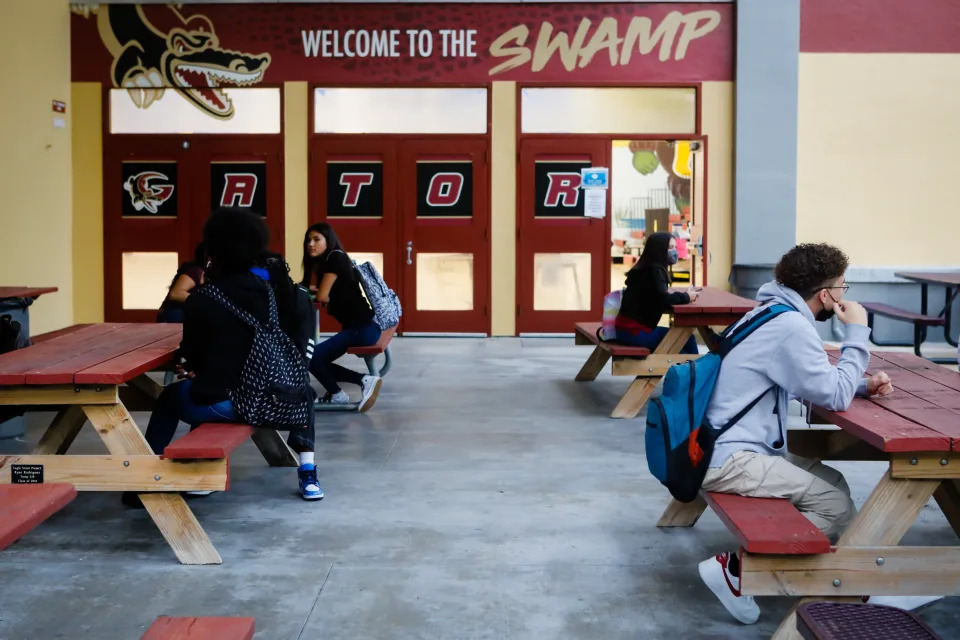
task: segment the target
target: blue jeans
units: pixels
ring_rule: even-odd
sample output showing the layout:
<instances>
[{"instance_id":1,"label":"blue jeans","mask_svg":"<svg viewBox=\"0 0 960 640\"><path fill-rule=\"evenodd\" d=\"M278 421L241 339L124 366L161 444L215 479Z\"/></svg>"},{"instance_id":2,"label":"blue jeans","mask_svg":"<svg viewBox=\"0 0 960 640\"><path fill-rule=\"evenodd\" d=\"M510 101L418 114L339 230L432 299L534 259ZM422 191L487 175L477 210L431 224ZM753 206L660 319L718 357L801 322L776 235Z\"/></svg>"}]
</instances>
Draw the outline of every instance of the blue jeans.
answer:
<instances>
[{"instance_id":1,"label":"blue jeans","mask_svg":"<svg viewBox=\"0 0 960 640\"><path fill-rule=\"evenodd\" d=\"M345 382L360 386L362 382L363 374L339 365L333 362L346 353L348 348L358 346L369 346L377 343L381 334L381 328L372 321L366 325L342 329L339 333L318 344L315 348L310 364L310 370L328 393L335 394L342 390L337 382Z\"/></svg>"},{"instance_id":2,"label":"blue jeans","mask_svg":"<svg viewBox=\"0 0 960 640\"><path fill-rule=\"evenodd\" d=\"M645 347L653 352L663 339L670 329L666 327L656 327L652 332L648 333L641 332L635 335L628 331L621 329L616 329L616 342L624 345ZM680 353L687 354L697 354L698 350L696 340L692 335L682 349Z\"/></svg>"},{"instance_id":3,"label":"blue jeans","mask_svg":"<svg viewBox=\"0 0 960 640\"><path fill-rule=\"evenodd\" d=\"M180 421L187 423L192 428L208 422L227 423L241 421L229 399L209 405L196 404L190 396L191 380L184 380L164 387L151 415L145 435L147 441L154 453L161 454L166 446L172 441ZM291 430L287 443L296 451L312 451L314 446L314 411L309 411L309 423L305 429Z\"/></svg>"}]
</instances>

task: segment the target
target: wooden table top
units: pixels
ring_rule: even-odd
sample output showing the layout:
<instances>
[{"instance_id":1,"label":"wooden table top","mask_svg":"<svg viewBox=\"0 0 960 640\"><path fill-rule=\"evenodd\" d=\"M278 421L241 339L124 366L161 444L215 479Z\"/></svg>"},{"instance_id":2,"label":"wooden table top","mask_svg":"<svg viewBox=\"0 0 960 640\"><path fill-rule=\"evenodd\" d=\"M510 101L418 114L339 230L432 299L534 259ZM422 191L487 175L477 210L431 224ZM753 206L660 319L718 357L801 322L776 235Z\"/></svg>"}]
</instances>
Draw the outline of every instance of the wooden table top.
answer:
<instances>
[{"instance_id":1,"label":"wooden table top","mask_svg":"<svg viewBox=\"0 0 960 640\"><path fill-rule=\"evenodd\" d=\"M19 298L35 298L43 294L59 291L57 287L37 287L15 286L0 286L0 299Z\"/></svg>"},{"instance_id":2,"label":"wooden table top","mask_svg":"<svg viewBox=\"0 0 960 640\"><path fill-rule=\"evenodd\" d=\"M108 384L121 384L168 361L178 349L182 334L182 326L177 324L117 323L105 323L86 326L73 332L58 336L29 347L0 355L0 385Z\"/></svg>"},{"instance_id":3,"label":"wooden table top","mask_svg":"<svg viewBox=\"0 0 960 640\"><path fill-rule=\"evenodd\" d=\"M672 311L676 315L711 314L724 314L729 313L743 315L756 307L757 301L741 297L727 291L710 287L705 287L699 293L697 300L689 304L676 305Z\"/></svg>"},{"instance_id":4,"label":"wooden table top","mask_svg":"<svg viewBox=\"0 0 960 640\"><path fill-rule=\"evenodd\" d=\"M834 413L816 406L813 412L883 452L955 451L960 447L960 374L906 352L881 352L872 352L868 373L886 372L893 382L894 392L887 397L855 398L848 411ZM836 362L839 352L830 351L831 361Z\"/></svg>"},{"instance_id":5,"label":"wooden table top","mask_svg":"<svg viewBox=\"0 0 960 640\"><path fill-rule=\"evenodd\" d=\"M960 272L898 272L893 275L898 277L922 283L943 285L950 286L960 286Z\"/></svg>"}]
</instances>

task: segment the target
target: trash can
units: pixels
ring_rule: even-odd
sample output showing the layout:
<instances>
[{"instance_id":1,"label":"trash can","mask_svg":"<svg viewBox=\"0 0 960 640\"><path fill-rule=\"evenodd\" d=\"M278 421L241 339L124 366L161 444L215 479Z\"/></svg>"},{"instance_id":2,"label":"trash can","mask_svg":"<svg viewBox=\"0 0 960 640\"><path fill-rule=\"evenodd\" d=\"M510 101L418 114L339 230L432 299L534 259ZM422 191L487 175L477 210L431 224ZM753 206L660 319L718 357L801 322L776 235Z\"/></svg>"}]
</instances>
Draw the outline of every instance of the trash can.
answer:
<instances>
[{"instance_id":1,"label":"trash can","mask_svg":"<svg viewBox=\"0 0 960 640\"><path fill-rule=\"evenodd\" d=\"M10 315L13 320L20 323L22 333L26 336L30 336L29 323L29 315L28 308L33 302L33 298L7 298L0 300L0 315ZM17 416L3 420L5 407L0 407L0 440L22 437L26 429L26 422L23 416Z\"/></svg>"}]
</instances>

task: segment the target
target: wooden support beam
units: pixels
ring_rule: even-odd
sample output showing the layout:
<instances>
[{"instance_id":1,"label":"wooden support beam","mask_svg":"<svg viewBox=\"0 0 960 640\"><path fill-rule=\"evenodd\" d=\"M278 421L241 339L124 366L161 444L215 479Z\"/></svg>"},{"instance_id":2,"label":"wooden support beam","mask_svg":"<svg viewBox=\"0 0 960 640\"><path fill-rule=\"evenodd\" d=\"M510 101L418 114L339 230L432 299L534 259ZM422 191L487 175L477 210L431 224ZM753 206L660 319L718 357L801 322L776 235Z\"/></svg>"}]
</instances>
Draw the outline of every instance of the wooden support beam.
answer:
<instances>
[{"instance_id":1,"label":"wooden support beam","mask_svg":"<svg viewBox=\"0 0 960 640\"><path fill-rule=\"evenodd\" d=\"M838 547L831 553L798 556L741 554L741 589L744 594L762 596L846 596L911 594L916 595L952 594L960 591L960 547L928 547L879 546L875 547Z\"/></svg>"},{"instance_id":2,"label":"wooden support beam","mask_svg":"<svg viewBox=\"0 0 960 640\"><path fill-rule=\"evenodd\" d=\"M948 479L960 479L960 453L954 452L924 452L918 453L894 454L891 459L891 475L895 478Z\"/></svg>"},{"instance_id":3,"label":"wooden support beam","mask_svg":"<svg viewBox=\"0 0 960 640\"><path fill-rule=\"evenodd\" d=\"M848 545L853 546L888 545L898 544L906 532L915 521L920 511L940 484L939 480L916 480L891 478L889 471L880 481L860 511L839 539L838 546Z\"/></svg>"},{"instance_id":4,"label":"wooden support beam","mask_svg":"<svg viewBox=\"0 0 960 640\"><path fill-rule=\"evenodd\" d=\"M139 496L144 506L181 563L191 565L221 564L222 560L206 534L180 494L176 493L140 493Z\"/></svg>"},{"instance_id":5,"label":"wooden support beam","mask_svg":"<svg viewBox=\"0 0 960 640\"><path fill-rule=\"evenodd\" d=\"M631 384L611 414L611 418L635 418L639 413L659 381L659 378L641 378L637 377Z\"/></svg>"},{"instance_id":6,"label":"wooden support beam","mask_svg":"<svg viewBox=\"0 0 960 640\"><path fill-rule=\"evenodd\" d=\"M36 386L25 385L0 387L0 406L61 405L106 405L118 403L118 393L116 385L61 385Z\"/></svg>"},{"instance_id":7,"label":"wooden support beam","mask_svg":"<svg viewBox=\"0 0 960 640\"><path fill-rule=\"evenodd\" d=\"M155 401L163 390L163 386L144 373L137 376L126 383L131 387L137 389Z\"/></svg>"},{"instance_id":8,"label":"wooden support beam","mask_svg":"<svg viewBox=\"0 0 960 640\"><path fill-rule=\"evenodd\" d=\"M663 528L684 527L693 527L707 507L707 503L699 495L693 502L685 503L672 499L655 526Z\"/></svg>"},{"instance_id":9,"label":"wooden support beam","mask_svg":"<svg viewBox=\"0 0 960 640\"><path fill-rule=\"evenodd\" d=\"M960 481L954 480L944 480L934 493L934 497L954 531L960 537Z\"/></svg>"},{"instance_id":10,"label":"wooden support beam","mask_svg":"<svg viewBox=\"0 0 960 640\"><path fill-rule=\"evenodd\" d=\"M251 438L269 465L275 467L299 467L299 459L296 453L289 447L281 434L273 429L255 429Z\"/></svg>"},{"instance_id":11,"label":"wooden support beam","mask_svg":"<svg viewBox=\"0 0 960 640\"><path fill-rule=\"evenodd\" d=\"M82 409L78 406L68 406L62 408L44 433L39 442L32 453L36 455L62 455L68 450L75 438L86 421L86 417Z\"/></svg>"},{"instance_id":12,"label":"wooden support beam","mask_svg":"<svg viewBox=\"0 0 960 640\"><path fill-rule=\"evenodd\" d=\"M21 456L0 456L0 484L10 484L12 465L39 465L43 467L43 483L68 483L74 485L78 491L133 491L142 492L204 490L226 491L228 480L227 459L183 462L161 458L157 456L137 455L122 456L108 455L55 456L47 455L25 455Z\"/></svg>"},{"instance_id":13,"label":"wooden support beam","mask_svg":"<svg viewBox=\"0 0 960 640\"><path fill-rule=\"evenodd\" d=\"M578 373L575 379L577 381L593 381L603 369L607 361L610 359L611 355L609 351L600 346L597 346Z\"/></svg>"},{"instance_id":14,"label":"wooden support beam","mask_svg":"<svg viewBox=\"0 0 960 640\"><path fill-rule=\"evenodd\" d=\"M116 455L154 455L143 435L125 407L121 403L107 406L84 406L83 410L99 435L106 445L109 452Z\"/></svg>"},{"instance_id":15,"label":"wooden support beam","mask_svg":"<svg viewBox=\"0 0 960 640\"><path fill-rule=\"evenodd\" d=\"M614 356L612 367L612 375L617 376L628 375L642 377L663 377L672 365L700 358L700 354L652 354L643 359L633 358L622 358Z\"/></svg>"}]
</instances>

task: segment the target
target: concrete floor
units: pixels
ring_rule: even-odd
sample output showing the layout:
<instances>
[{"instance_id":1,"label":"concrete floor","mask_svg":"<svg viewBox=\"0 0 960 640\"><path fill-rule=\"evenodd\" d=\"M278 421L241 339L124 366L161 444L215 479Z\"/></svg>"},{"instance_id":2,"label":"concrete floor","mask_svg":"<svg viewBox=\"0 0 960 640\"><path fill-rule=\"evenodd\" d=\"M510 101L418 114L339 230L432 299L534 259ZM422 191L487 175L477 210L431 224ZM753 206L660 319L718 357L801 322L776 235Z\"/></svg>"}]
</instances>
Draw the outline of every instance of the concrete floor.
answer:
<instances>
[{"instance_id":1,"label":"concrete floor","mask_svg":"<svg viewBox=\"0 0 960 640\"><path fill-rule=\"evenodd\" d=\"M11 640L62 638L137 639L158 615L253 615L258 639L483 638L553 639L768 638L794 600L760 597L761 621L747 628L732 620L698 579L696 562L732 546L732 537L710 511L690 530L659 531L653 526L669 497L645 469L641 421L613 421L606 417L628 382L605 373L593 384L572 381L590 350L556 339L396 339L395 362L376 407L368 414L320 413L318 448L325 501L307 504L296 497L293 470L267 468L252 444L242 446L231 461L231 491L190 503L224 560L223 566L182 567L144 512L124 509L116 495L86 493L0 555L0 638ZM928 505L905 543L955 545L957 539L935 505ZM960 598L948 598L920 613L944 638L960 638ZM860 504L883 469L874 463L841 465ZM49 415L33 414L26 443L0 442L0 451L21 451L37 440ZM89 427L71 451L100 454L102 447ZM147 415L134 414L143 427Z\"/></svg>"}]
</instances>

